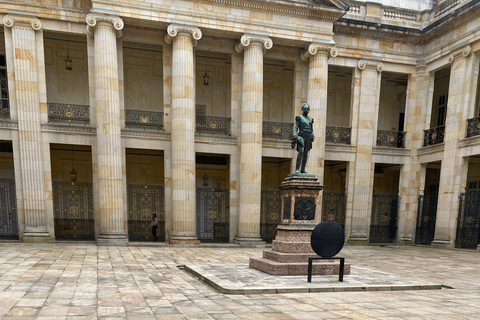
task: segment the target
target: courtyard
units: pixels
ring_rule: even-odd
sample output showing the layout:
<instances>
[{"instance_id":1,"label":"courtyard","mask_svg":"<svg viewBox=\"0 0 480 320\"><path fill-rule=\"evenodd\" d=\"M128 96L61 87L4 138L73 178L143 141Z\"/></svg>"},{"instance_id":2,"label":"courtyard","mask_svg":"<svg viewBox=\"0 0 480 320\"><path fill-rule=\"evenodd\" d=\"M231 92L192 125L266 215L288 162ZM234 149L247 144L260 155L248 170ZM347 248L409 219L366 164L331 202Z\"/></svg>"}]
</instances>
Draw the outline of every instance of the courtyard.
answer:
<instances>
[{"instance_id":1,"label":"courtyard","mask_svg":"<svg viewBox=\"0 0 480 320\"><path fill-rule=\"evenodd\" d=\"M92 242L60 242L48 244L30 244L4 241L0 246L0 319L256 319L453 319L480 319L480 281L478 277L479 254L470 250L442 250L419 246L346 246L339 255L346 258L346 262L352 264L351 275L346 275L342 286L346 286L366 272L378 275L378 280L387 275L403 281L425 282L441 284L441 289L421 290L422 287L384 289L380 291L337 291L309 293L298 292L263 294L259 290L251 294L224 294L185 270L186 265L207 266L224 266L226 275L233 270L246 266L250 257L260 257L264 248L246 249L231 245L176 246L160 244L132 243L127 247L101 247ZM312 283L325 280L335 287L339 285L336 276L314 276ZM278 282L289 281L285 277Z\"/></svg>"}]
</instances>

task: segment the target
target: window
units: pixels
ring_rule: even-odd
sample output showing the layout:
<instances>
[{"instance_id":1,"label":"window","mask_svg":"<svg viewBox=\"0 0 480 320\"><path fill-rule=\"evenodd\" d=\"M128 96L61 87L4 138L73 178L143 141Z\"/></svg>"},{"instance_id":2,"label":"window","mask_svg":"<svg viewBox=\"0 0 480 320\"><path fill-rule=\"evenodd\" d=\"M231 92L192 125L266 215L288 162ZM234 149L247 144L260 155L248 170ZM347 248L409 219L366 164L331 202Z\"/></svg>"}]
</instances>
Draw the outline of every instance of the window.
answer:
<instances>
[{"instance_id":1,"label":"window","mask_svg":"<svg viewBox=\"0 0 480 320\"><path fill-rule=\"evenodd\" d=\"M448 100L448 95L441 95L439 98L438 107L437 126L438 127L443 126L445 125L446 115Z\"/></svg>"},{"instance_id":2,"label":"window","mask_svg":"<svg viewBox=\"0 0 480 320\"><path fill-rule=\"evenodd\" d=\"M8 88L7 72L6 67L6 62L5 55L0 55L0 100L1 104L0 105L0 109L9 109Z\"/></svg>"}]
</instances>

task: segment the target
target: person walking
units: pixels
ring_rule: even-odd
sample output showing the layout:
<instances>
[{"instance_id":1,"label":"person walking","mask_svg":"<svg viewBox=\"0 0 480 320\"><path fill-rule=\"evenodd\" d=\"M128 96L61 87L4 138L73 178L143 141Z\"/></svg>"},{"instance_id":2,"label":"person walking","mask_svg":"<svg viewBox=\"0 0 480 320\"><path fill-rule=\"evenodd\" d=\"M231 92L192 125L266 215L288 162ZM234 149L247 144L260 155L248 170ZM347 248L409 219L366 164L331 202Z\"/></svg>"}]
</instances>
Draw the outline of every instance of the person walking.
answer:
<instances>
[{"instance_id":1,"label":"person walking","mask_svg":"<svg viewBox=\"0 0 480 320\"><path fill-rule=\"evenodd\" d=\"M155 213L154 212L151 223L152 229L152 234L154 238L153 242L154 241L158 241L156 240L158 239L156 234L158 223L157 217Z\"/></svg>"}]
</instances>

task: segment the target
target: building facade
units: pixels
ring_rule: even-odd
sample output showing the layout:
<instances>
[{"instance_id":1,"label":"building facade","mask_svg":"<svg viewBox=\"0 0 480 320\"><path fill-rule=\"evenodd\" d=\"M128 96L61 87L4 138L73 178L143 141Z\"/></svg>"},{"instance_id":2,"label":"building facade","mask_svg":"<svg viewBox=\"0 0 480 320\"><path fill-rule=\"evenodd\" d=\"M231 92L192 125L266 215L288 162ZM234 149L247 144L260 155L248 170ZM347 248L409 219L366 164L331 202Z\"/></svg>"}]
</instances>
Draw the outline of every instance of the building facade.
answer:
<instances>
[{"instance_id":1,"label":"building facade","mask_svg":"<svg viewBox=\"0 0 480 320\"><path fill-rule=\"evenodd\" d=\"M208 241L233 242L249 247L272 240L281 217L280 183L293 170L296 154L290 147L294 116L300 114L302 103L310 104L316 138L307 163L307 172L316 174L323 186L321 214L322 221L337 221L345 228L347 240L353 244L384 243L420 243L442 248L478 248L480 225L480 143L479 98L480 34L480 0L407 1L277 0L268 1L206 0L81 0L2 1L0 7L0 70L1 92L0 128L0 238L11 238L29 242L48 242L54 240L95 240L100 245L126 245L129 241L152 240L150 221L153 213L158 214L160 239L176 244L195 244Z\"/></svg>"}]
</instances>

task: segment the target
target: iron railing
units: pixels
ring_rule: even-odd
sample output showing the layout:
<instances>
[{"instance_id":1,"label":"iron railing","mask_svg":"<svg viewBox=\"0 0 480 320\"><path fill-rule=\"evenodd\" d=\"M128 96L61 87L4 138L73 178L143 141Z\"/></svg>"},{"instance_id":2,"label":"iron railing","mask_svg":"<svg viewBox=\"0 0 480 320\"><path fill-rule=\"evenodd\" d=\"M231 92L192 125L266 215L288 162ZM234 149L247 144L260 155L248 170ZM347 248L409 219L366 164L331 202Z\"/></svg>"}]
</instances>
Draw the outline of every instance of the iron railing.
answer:
<instances>
[{"instance_id":1,"label":"iron railing","mask_svg":"<svg viewBox=\"0 0 480 320\"><path fill-rule=\"evenodd\" d=\"M201 134L219 135L226 136L231 136L231 118L224 117L210 116L204 116L196 115L196 133Z\"/></svg>"},{"instance_id":2,"label":"iron railing","mask_svg":"<svg viewBox=\"0 0 480 320\"><path fill-rule=\"evenodd\" d=\"M152 130L163 131L163 123L164 113L160 112L137 110L125 109L125 127L129 129L135 129Z\"/></svg>"},{"instance_id":3,"label":"iron railing","mask_svg":"<svg viewBox=\"0 0 480 320\"><path fill-rule=\"evenodd\" d=\"M398 205L398 195L382 194L373 194L372 201L372 212L370 230L370 243L392 243L396 240Z\"/></svg>"},{"instance_id":4,"label":"iron railing","mask_svg":"<svg viewBox=\"0 0 480 320\"><path fill-rule=\"evenodd\" d=\"M272 122L268 121L263 121L263 125L262 136L264 139L287 140L291 140L293 137L293 123Z\"/></svg>"},{"instance_id":5,"label":"iron railing","mask_svg":"<svg viewBox=\"0 0 480 320\"><path fill-rule=\"evenodd\" d=\"M455 241L456 247L476 249L480 241L480 190L474 189L475 190L470 190L466 193L461 193L459 196L459 206L456 237Z\"/></svg>"},{"instance_id":6,"label":"iron railing","mask_svg":"<svg viewBox=\"0 0 480 320\"><path fill-rule=\"evenodd\" d=\"M405 146L404 142L405 138L406 132L398 131L381 130L377 130L377 138L376 145L381 147L400 148L404 148Z\"/></svg>"},{"instance_id":7,"label":"iron railing","mask_svg":"<svg viewBox=\"0 0 480 320\"><path fill-rule=\"evenodd\" d=\"M10 119L10 109L6 108L2 109L0 109L0 119Z\"/></svg>"},{"instance_id":8,"label":"iron railing","mask_svg":"<svg viewBox=\"0 0 480 320\"><path fill-rule=\"evenodd\" d=\"M324 191L323 193L322 206L322 222L336 222L345 229L346 207L346 198L347 200L346 194L341 192L337 193L333 193Z\"/></svg>"},{"instance_id":9,"label":"iron railing","mask_svg":"<svg viewBox=\"0 0 480 320\"><path fill-rule=\"evenodd\" d=\"M88 105L81 105L58 103L48 103L48 123L57 123L80 124L86 125L90 124L89 107Z\"/></svg>"},{"instance_id":10,"label":"iron railing","mask_svg":"<svg viewBox=\"0 0 480 320\"><path fill-rule=\"evenodd\" d=\"M15 182L14 179L10 179L0 178L0 238L9 238L18 239L19 232L18 225Z\"/></svg>"},{"instance_id":11,"label":"iron railing","mask_svg":"<svg viewBox=\"0 0 480 320\"><path fill-rule=\"evenodd\" d=\"M260 225L260 234L263 241L270 242L275 239L277 232L277 227L281 221L281 212L282 196L280 190L262 190L261 193Z\"/></svg>"},{"instance_id":12,"label":"iron railing","mask_svg":"<svg viewBox=\"0 0 480 320\"><path fill-rule=\"evenodd\" d=\"M418 203L417 220L415 242L417 244L425 244L430 245L434 238L435 229L436 221L436 212L437 208L438 194L434 193L435 194L430 194L420 195L418 199Z\"/></svg>"},{"instance_id":13,"label":"iron railing","mask_svg":"<svg viewBox=\"0 0 480 320\"><path fill-rule=\"evenodd\" d=\"M440 143L444 143L445 126L441 126L439 127L433 128L426 130L424 130L424 146L434 145Z\"/></svg>"},{"instance_id":14,"label":"iron railing","mask_svg":"<svg viewBox=\"0 0 480 320\"><path fill-rule=\"evenodd\" d=\"M467 137L470 137L480 135L480 117L478 117L476 118L468 119L467 122Z\"/></svg>"},{"instance_id":15,"label":"iron railing","mask_svg":"<svg viewBox=\"0 0 480 320\"><path fill-rule=\"evenodd\" d=\"M350 145L351 143L351 128L334 126L327 126L326 129L325 140L327 143L344 144Z\"/></svg>"}]
</instances>

